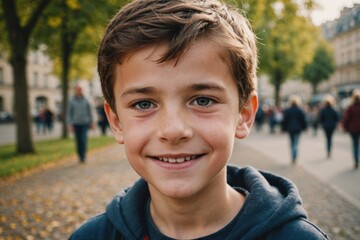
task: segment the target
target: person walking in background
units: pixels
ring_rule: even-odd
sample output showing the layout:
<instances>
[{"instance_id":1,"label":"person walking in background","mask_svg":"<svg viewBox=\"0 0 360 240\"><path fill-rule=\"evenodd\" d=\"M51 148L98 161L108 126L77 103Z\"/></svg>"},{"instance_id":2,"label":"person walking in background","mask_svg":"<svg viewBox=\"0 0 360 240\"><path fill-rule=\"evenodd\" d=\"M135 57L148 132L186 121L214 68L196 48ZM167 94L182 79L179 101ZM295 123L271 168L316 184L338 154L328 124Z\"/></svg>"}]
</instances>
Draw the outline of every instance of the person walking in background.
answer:
<instances>
[{"instance_id":1,"label":"person walking in background","mask_svg":"<svg viewBox=\"0 0 360 240\"><path fill-rule=\"evenodd\" d=\"M275 128L277 123L276 120L276 112L277 110L275 106L270 106L269 110L267 112L267 117L270 130L270 134L274 134L275 132Z\"/></svg>"},{"instance_id":2,"label":"person walking in background","mask_svg":"<svg viewBox=\"0 0 360 240\"><path fill-rule=\"evenodd\" d=\"M259 107L255 117L255 123L256 129L257 131L261 131L262 129L263 124L266 116L265 117L265 112L262 105L259 105Z\"/></svg>"},{"instance_id":3,"label":"person walking in background","mask_svg":"<svg viewBox=\"0 0 360 240\"><path fill-rule=\"evenodd\" d=\"M353 156L355 163L353 168L358 169L359 165L359 149L360 127L360 92L359 90L355 90L352 95L352 104L345 110L342 121L343 128L350 134L352 140L352 144Z\"/></svg>"},{"instance_id":4,"label":"person walking in background","mask_svg":"<svg viewBox=\"0 0 360 240\"><path fill-rule=\"evenodd\" d=\"M44 134L46 133L46 129L45 116L46 118L45 113L45 108L43 105L39 110L38 117L39 129L40 131L38 133L42 132Z\"/></svg>"},{"instance_id":5,"label":"person walking in background","mask_svg":"<svg viewBox=\"0 0 360 240\"><path fill-rule=\"evenodd\" d=\"M38 111L34 119L35 121L36 126L36 130L37 134L40 134L42 131L44 134L45 125L44 120L45 122L45 116L43 108L41 106Z\"/></svg>"},{"instance_id":6,"label":"person walking in background","mask_svg":"<svg viewBox=\"0 0 360 240\"><path fill-rule=\"evenodd\" d=\"M335 131L338 123L340 119L340 117L339 113L335 110L334 105L335 104L334 99L331 95L328 95L324 100L322 108L320 110L318 118L320 124L325 133L326 141L327 158L329 159L331 156L332 142L333 134Z\"/></svg>"},{"instance_id":7,"label":"person walking in background","mask_svg":"<svg viewBox=\"0 0 360 240\"><path fill-rule=\"evenodd\" d=\"M49 133L52 132L53 128L54 116L53 112L47 107L45 109L45 116L44 129L46 129Z\"/></svg>"},{"instance_id":8,"label":"person walking in background","mask_svg":"<svg viewBox=\"0 0 360 240\"><path fill-rule=\"evenodd\" d=\"M292 96L290 99L290 107L286 108L283 113L283 120L281 125L283 131L287 132L290 138L290 142L291 152L292 163L296 163L297 158L298 154L298 148L299 140L301 132L307 128L307 126L306 117L304 112L300 107L301 101L299 97L297 96Z\"/></svg>"},{"instance_id":9,"label":"person walking in background","mask_svg":"<svg viewBox=\"0 0 360 240\"><path fill-rule=\"evenodd\" d=\"M103 103L99 103L99 104L96 108L96 109L98 116L98 125L101 131L101 133L104 137L106 135L106 131L109 126L109 123L105 112Z\"/></svg>"},{"instance_id":10,"label":"person walking in background","mask_svg":"<svg viewBox=\"0 0 360 240\"><path fill-rule=\"evenodd\" d=\"M85 162L87 146L87 132L89 127L93 128L93 118L90 104L87 100L83 95L82 88L79 84L75 88L75 94L72 98L69 104L67 115L68 129L73 132L74 132L76 143L77 152L80 162L83 163Z\"/></svg>"}]
</instances>

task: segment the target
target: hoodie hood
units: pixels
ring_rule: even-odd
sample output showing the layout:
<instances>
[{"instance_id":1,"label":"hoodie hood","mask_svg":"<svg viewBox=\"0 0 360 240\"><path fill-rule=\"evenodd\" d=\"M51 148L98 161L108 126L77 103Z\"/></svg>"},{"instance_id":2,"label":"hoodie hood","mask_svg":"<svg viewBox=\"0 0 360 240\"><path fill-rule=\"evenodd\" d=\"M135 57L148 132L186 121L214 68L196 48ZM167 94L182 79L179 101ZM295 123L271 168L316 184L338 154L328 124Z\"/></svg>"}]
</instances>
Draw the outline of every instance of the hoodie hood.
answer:
<instances>
[{"instance_id":1,"label":"hoodie hood","mask_svg":"<svg viewBox=\"0 0 360 240\"><path fill-rule=\"evenodd\" d=\"M240 212L240 216L235 227L236 231L229 234L229 239L253 239L258 238L296 219L307 218L306 213L301 204L302 202L296 187L291 181L279 176L263 171L259 171L251 167L248 167L239 169L235 167L228 166L228 184L235 188L237 187L245 189L248 193L246 200Z\"/></svg>"},{"instance_id":2,"label":"hoodie hood","mask_svg":"<svg viewBox=\"0 0 360 240\"><path fill-rule=\"evenodd\" d=\"M306 219L306 213L301 204L301 200L296 187L291 181L276 175L267 172L259 171L251 167L239 168L232 166L227 166L227 180L229 185L236 189L247 192L246 200L241 210L237 221L232 232L231 231L226 239L255 239L265 235L274 230L295 219ZM106 212L106 216L118 231L122 234L125 239L132 240L144 239L147 234L146 227L146 204L150 197L147 184L142 178L131 187L119 194L108 206Z\"/></svg>"}]
</instances>

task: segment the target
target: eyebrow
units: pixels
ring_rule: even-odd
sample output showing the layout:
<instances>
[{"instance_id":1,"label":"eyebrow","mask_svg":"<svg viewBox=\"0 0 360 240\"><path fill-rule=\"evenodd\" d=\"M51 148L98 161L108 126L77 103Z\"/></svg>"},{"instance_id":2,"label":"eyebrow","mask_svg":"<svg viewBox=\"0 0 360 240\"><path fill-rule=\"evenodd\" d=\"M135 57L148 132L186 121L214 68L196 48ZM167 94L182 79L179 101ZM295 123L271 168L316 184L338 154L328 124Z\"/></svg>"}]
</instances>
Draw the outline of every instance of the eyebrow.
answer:
<instances>
[{"instance_id":1,"label":"eyebrow","mask_svg":"<svg viewBox=\"0 0 360 240\"><path fill-rule=\"evenodd\" d=\"M199 91L206 90L217 91L226 92L226 89L221 86L218 85L213 83L195 83L193 84L189 84L191 85L186 88L192 91ZM124 92L121 96L124 97L128 95L135 94L153 94L157 92L156 88L152 87L132 87L134 88L130 88Z\"/></svg>"},{"instance_id":2,"label":"eyebrow","mask_svg":"<svg viewBox=\"0 0 360 240\"><path fill-rule=\"evenodd\" d=\"M227 90L221 86L217 84L211 83L195 83L190 85L189 88L190 89L194 91L211 90L224 92Z\"/></svg>"},{"instance_id":3,"label":"eyebrow","mask_svg":"<svg viewBox=\"0 0 360 240\"><path fill-rule=\"evenodd\" d=\"M149 94L157 92L155 91L157 90L153 87L132 87L134 88L130 88L124 92L121 96L123 97L127 95L136 94Z\"/></svg>"}]
</instances>

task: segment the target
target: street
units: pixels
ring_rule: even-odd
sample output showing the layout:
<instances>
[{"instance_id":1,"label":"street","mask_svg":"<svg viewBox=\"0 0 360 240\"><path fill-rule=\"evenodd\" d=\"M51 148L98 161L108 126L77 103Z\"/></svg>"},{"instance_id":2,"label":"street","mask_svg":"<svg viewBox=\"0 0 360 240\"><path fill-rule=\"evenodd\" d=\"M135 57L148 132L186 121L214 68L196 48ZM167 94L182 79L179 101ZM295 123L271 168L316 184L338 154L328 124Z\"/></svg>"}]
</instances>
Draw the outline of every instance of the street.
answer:
<instances>
[{"instance_id":1,"label":"street","mask_svg":"<svg viewBox=\"0 0 360 240\"><path fill-rule=\"evenodd\" d=\"M360 170L353 170L354 163L352 155L351 140L349 135L339 130L334 134L333 142L332 157L329 159L326 158L325 137L323 131L319 128L315 137L310 129L301 135L300 140L297 164L330 187L360 209L360 187L356 184L360 182ZM243 144L252 147L266 156L272 159L280 165L291 165L290 148L289 140L287 134L281 133L270 134L268 130L264 128L260 133L253 129L251 135L243 141Z\"/></svg>"}]
</instances>

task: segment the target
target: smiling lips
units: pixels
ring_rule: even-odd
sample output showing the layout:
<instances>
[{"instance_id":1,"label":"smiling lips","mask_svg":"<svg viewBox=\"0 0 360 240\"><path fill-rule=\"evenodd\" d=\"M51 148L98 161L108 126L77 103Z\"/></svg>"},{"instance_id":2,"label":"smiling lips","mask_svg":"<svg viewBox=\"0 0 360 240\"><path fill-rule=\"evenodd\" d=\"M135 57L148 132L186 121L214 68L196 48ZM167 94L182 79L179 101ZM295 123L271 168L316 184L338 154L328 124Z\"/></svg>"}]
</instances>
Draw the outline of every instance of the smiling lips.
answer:
<instances>
[{"instance_id":1,"label":"smiling lips","mask_svg":"<svg viewBox=\"0 0 360 240\"><path fill-rule=\"evenodd\" d=\"M200 157L204 154L199 154L201 155L195 155L183 157L155 157L156 159L164 162L175 163L181 163L187 161L189 161Z\"/></svg>"}]
</instances>

